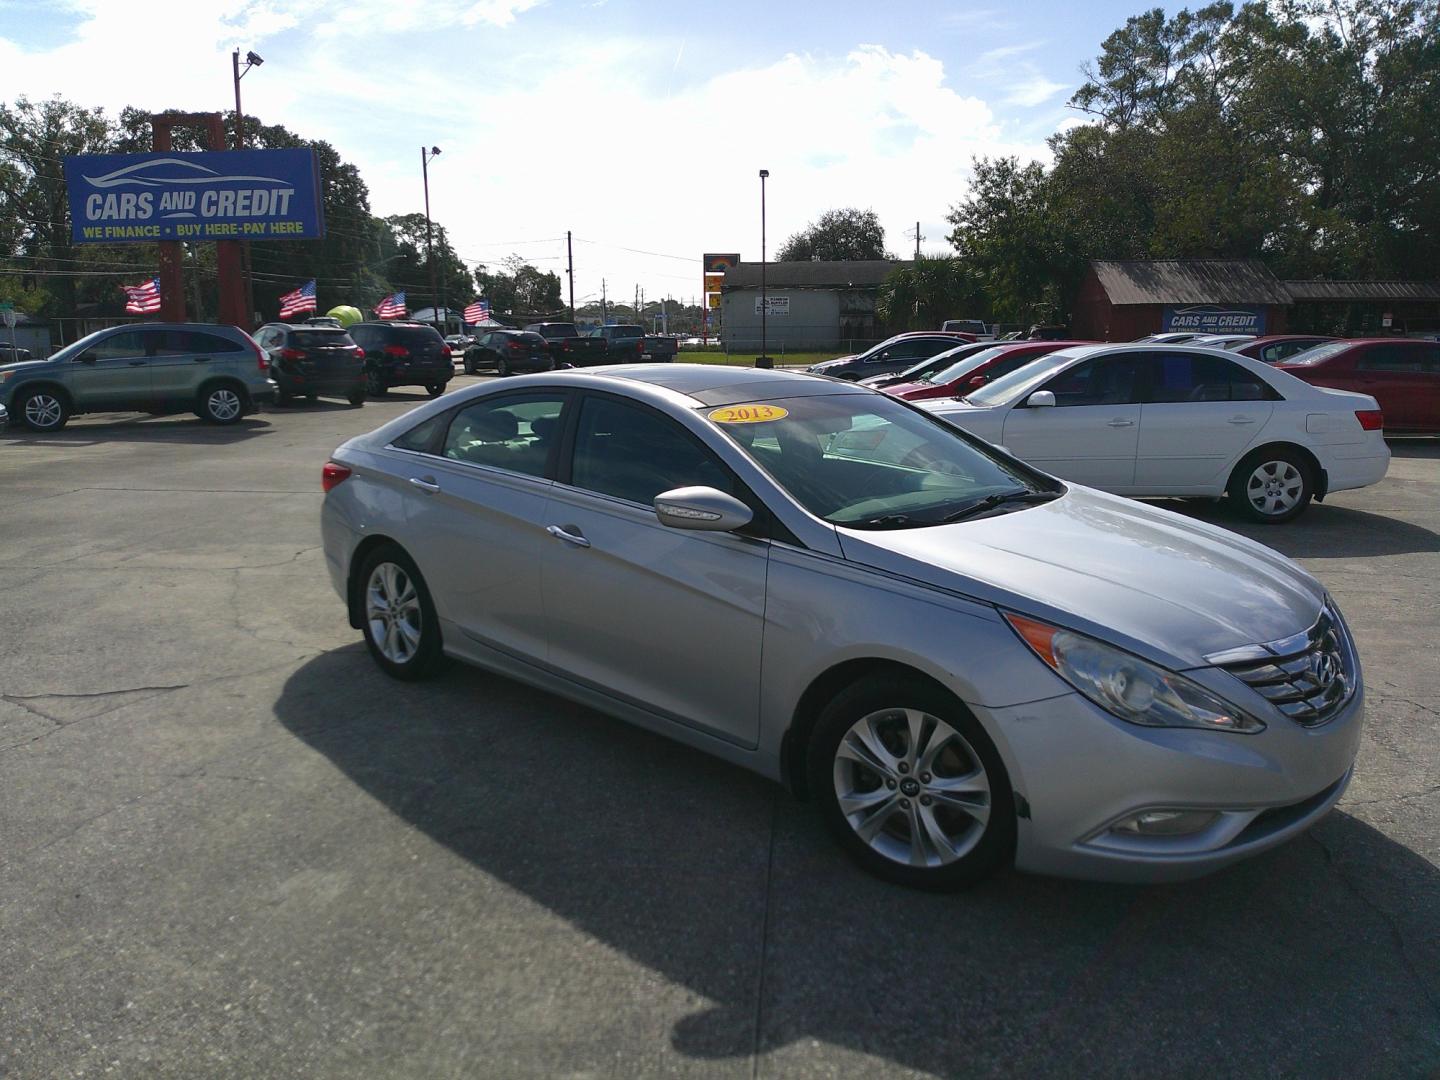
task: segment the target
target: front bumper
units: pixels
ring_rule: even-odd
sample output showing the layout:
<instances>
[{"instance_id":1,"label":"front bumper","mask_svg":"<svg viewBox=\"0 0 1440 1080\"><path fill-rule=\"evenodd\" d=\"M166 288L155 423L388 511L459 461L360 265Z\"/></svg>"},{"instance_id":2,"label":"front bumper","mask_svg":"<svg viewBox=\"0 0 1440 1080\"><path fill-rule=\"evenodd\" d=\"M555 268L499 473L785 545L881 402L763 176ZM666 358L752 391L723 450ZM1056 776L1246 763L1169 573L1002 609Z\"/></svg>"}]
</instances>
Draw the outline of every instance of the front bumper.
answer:
<instances>
[{"instance_id":1,"label":"front bumper","mask_svg":"<svg viewBox=\"0 0 1440 1080\"><path fill-rule=\"evenodd\" d=\"M1016 867L1021 870L1057 876L1121 882L1151 883L1196 878L1284 842L1313 825L1339 800L1349 782L1363 723L1363 686L1337 716L1322 726L1308 729L1280 716L1267 717L1267 729L1252 735L1189 729L1145 728L1111 717L1078 694L1007 708L974 710L996 737L1024 815L1017 820ZM1200 832L1174 837L1137 836L1109 831L1112 825L1134 813L1152 809L1193 809L1219 812L1215 822Z\"/></svg>"}]
</instances>

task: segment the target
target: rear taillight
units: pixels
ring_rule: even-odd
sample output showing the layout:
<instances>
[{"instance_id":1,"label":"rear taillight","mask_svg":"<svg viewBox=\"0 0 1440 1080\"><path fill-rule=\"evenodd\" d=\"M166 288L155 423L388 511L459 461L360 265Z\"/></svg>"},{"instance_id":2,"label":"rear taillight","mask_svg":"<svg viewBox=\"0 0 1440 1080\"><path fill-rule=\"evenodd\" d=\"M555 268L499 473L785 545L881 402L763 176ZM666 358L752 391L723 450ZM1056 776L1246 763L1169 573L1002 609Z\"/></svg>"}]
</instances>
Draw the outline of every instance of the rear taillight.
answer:
<instances>
[{"instance_id":1,"label":"rear taillight","mask_svg":"<svg viewBox=\"0 0 1440 1080\"><path fill-rule=\"evenodd\" d=\"M279 355L281 359L288 361L299 361L305 359L305 354L302 350L288 347L281 349Z\"/></svg>"},{"instance_id":2,"label":"rear taillight","mask_svg":"<svg viewBox=\"0 0 1440 1080\"><path fill-rule=\"evenodd\" d=\"M322 488L324 492L329 492L352 475L352 469L332 461L325 464L322 470Z\"/></svg>"},{"instance_id":3,"label":"rear taillight","mask_svg":"<svg viewBox=\"0 0 1440 1080\"><path fill-rule=\"evenodd\" d=\"M384 346L383 351L385 355L402 358L409 358L410 352L406 346L391 344Z\"/></svg>"},{"instance_id":4,"label":"rear taillight","mask_svg":"<svg viewBox=\"0 0 1440 1080\"><path fill-rule=\"evenodd\" d=\"M262 373L268 372L269 362L266 352L252 339L250 339L250 345L254 349L257 362L257 368Z\"/></svg>"},{"instance_id":5,"label":"rear taillight","mask_svg":"<svg viewBox=\"0 0 1440 1080\"><path fill-rule=\"evenodd\" d=\"M1376 431L1383 430L1383 411L1377 410L1356 410L1355 415L1364 431Z\"/></svg>"},{"instance_id":6,"label":"rear taillight","mask_svg":"<svg viewBox=\"0 0 1440 1080\"><path fill-rule=\"evenodd\" d=\"M355 358L361 360L365 359L366 354L363 348L356 347L353 351Z\"/></svg>"},{"instance_id":7,"label":"rear taillight","mask_svg":"<svg viewBox=\"0 0 1440 1080\"><path fill-rule=\"evenodd\" d=\"M441 355L447 358L453 358L453 353L448 345L441 345Z\"/></svg>"},{"instance_id":8,"label":"rear taillight","mask_svg":"<svg viewBox=\"0 0 1440 1080\"><path fill-rule=\"evenodd\" d=\"M529 347L525 344L518 341L511 341L506 345L510 350L519 351L524 351Z\"/></svg>"}]
</instances>

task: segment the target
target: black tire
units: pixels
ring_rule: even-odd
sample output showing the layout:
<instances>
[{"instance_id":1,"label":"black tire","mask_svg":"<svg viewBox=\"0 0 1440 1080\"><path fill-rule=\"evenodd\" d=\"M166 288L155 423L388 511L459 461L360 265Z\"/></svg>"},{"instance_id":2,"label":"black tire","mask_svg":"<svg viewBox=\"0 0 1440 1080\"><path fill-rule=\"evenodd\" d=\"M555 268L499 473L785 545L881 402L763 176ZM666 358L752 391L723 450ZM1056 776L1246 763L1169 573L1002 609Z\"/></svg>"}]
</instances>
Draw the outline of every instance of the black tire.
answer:
<instances>
[{"instance_id":1,"label":"black tire","mask_svg":"<svg viewBox=\"0 0 1440 1080\"><path fill-rule=\"evenodd\" d=\"M372 371L367 374L367 392L369 396L380 398L385 397L388 393L388 388L379 372Z\"/></svg>"},{"instance_id":2,"label":"black tire","mask_svg":"<svg viewBox=\"0 0 1440 1080\"><path fill-rule=\"evenodd\" d=\"M508 360L503 356L498 359L496 366L496 372L499 377L508 377L512 374Z\"/></svg>"},{"instance_id":3,"label":"black tire","mask_svg":"<svg viewBox=\"0 0 1440 1080\"><path fill-rule=\"evenodd\" d=\"M244 415L247 403L245 393L239 386L228 382L213 384L203 389L200 394L196 412L205 421L221 426L228 426L237 423Z\"/></svg>"},{"instance_id":4,"label":"black tire","mask_svg":"<svg viewBox=\"0 0 1440 1080\"><path fill-rule=\"evenodd\" d=\"M439 383L426 384L425 389L429 397L434 398L442 395L446 390L447 384L443 382Z\"/></svg>"},{"instance_id":5,"label":"black tire","mask_svg":"<svg viewBox=\"0 0 1440 1080\"><path fill-rule=\"evenodd\" d=\"M443 647L438 619L433 601L421 574L408 554L396 544L386 543L372 550L363 563L356 581L362 633L373 659L386 674L403 681L417 681L433 674L443 666ZM395 568L413 585L418 605L418 619L409 621L411 628L418 631L418 641L409 657L398 660L386 655L386 620L371 620L371 590L378 571L385 565ZM377 634L383 635L381 642L375 639ZM401 632L397 622L396 633Z\"/></svg>"},{"instance_id":6,"label":"black tire","mask_svg":"<svg viewBox=\"0 0 1440 1080\"><path fill-rule=\"evenodd\" d=\"M63 393L43 387L17 394L14 403L14 415L21 423L32 431L50 433L62 430L71 415L70 403Z\"/></svg>"},{"instance_id":7,"label":"black tire","mask_svg":"<svg viewBox=\"0 0 1440 1080\"><path fill-rule=\"evenodd\" d=\"M843 849L864 869L890 882L933 891L957 890L979 881L1013 860L1016 830L1013 794L1003 762L988 735L963 704L942 689L918 679L884 676L861 680L837 695L821 712L809 742L807 764L809 789L825 822ZM902 743L885 743L897 764L889 775L838 756L843 741L855 726L878 717L876 728L891 737L903 736ZM900 861L900 855L911 850L911 826L922 828L921 814L954 839L943 857L938 843L922 846L922 856L936 860L924 867ZM878 799L879 808L855 825L842 809L836 785L843 781L854 797ZM988 790L956 799L930 795L947 781L975 775L981 776ZM909 727L902 709L921 713L920 753L907 752ZM862 839L856 828L877 824L873 840ZM942 723L949 732L937 742ZM927 771L921 770L937 747ZM868 808L854 810L857 818Z\"/></svg>"},{"instance_id":8,"label":"black tire","mask_svg":"<svg viewBox=\"0 0 1440 1080\"><path fill-rule=\"evenodd\" d=\"M292 399L291 395L286 391L278 389L272 400L271 404L277 407L284 407L289 405Z\"/></svg>"},{"instance_id":9,"label":"black tire","mask_svg":"<svg viewBox=\"0 0 1440 1080\"><path fill-rule=\"evenodd\" d=\"M307 404L314 405L318 403L319 395L315 393L306 393L305 398Z\"/></svg>"},{"instance_id":10,"label":"black tire","mask_svg":"<svg viewBox=\"0 0 1440 1080\"><path fill-rule=\"evenodd\" d=\"M468 355L463 358L462 365L463 370L466 375L474 376L476 372L475 366L473 361Z\"/></svg>"},{"instance_id":11,"label":"black tire","mask_svg":"<svg viewBox=\"0 0 1440 1080\"><path fill-rule=\"evenodd\" d=\"M364 387L351 392L346 399L351 407L363 407L367 395Z\"/></svg>"},{"instance_id":12,"label":"black tire","mask_svg":"<svg viewBox=\"0 0 1440 1080\"><path fill-rule=\"evenodd\" d=\"M1313 498L1316 482L1312 465L1298 452L1285 446L1258 450L1244 458L1233 472L1227 488L1232 503L1247 520L1265 524L1281 524L1292 520L1304 512Z\"/></svg>"}]
</instances>

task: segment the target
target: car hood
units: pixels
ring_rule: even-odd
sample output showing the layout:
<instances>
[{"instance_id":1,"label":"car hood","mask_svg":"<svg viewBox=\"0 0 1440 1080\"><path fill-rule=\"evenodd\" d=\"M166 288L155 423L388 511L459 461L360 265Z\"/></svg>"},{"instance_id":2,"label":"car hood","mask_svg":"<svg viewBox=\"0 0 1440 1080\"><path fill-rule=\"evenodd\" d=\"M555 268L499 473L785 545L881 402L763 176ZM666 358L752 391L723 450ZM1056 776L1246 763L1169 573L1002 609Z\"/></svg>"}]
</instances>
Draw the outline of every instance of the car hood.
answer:
<instances>
[{"instance_id":1,"label":"car hood","mask_svg":"<svg viewBox=\"0 0 1440 1080\"><path fill-rule=\"evenodd\" d=\"M836 367L847 363L856 359L859 354L852 354L817 363L810 366L807 370L811 372L822 372L830 368Z\"/></svg>"},{"instance_id":2,"label":"car hood","mask_svg":"<svg viewBox=\"0 0 1440 1080\"><path fill-rule=\"evenodd\" d=\"M1162 509L1072 485L1066 495L1052 502L952 525L906 530L838 530L846 559L1042 618L1108 641L1177 670L1204 665L1206 655L1245 645L1275 641L1311 627L1324 601L1323 587L1301 568L1273 550L1222 529Z\"/></svg>"},{"instance_id":3,"label":"car hood","mask_svg":"<svg viewBox=\"0 0 1440 1080\"><path fill-rule=\"evenodd\" d=\"M22 361L0 364L0 373L14 371L18 371L43 367L49 364L49 360L42 359L38 360Z\"/></svg>"}]
</instances>

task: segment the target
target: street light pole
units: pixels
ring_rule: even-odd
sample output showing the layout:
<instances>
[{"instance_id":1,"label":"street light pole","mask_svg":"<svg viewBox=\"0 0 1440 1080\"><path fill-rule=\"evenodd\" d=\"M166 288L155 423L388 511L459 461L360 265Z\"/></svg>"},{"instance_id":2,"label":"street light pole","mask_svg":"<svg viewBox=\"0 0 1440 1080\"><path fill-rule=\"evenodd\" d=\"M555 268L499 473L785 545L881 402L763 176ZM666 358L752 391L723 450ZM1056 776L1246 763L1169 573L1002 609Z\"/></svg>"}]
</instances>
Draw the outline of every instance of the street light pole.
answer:
<instances>
[{"instance_id":1,"label":"street light pole","mask_svg":"<svg viewBox=\"0 0 1440 1080\"><path fill-rule=\"evenodd\" d=\"M253 51L247 52L243 71L240 65L241 57L238 47L232 54L232 67L235 103L235 149L244 149L243 116L240 81L251 68L262 65L264 60ZM251 329L254 310L253 283L250 242L247 240L242 243L241 250L244 281L246 310L244 315L247 331Z\"/></svg>"},{"instance_id":2,"label":"street light pole","mask_svg":"<svg viewBox=\"0 0 1440 1080\"><path fill-rule=\"evenodd\" d=\"M439 309L436 305L438 300L437 279L432 246L432 228L428 189L428 160L441 153L440 148L433 146L427 151L422 145L421 151L426 225L427 260L431 289L432 315L438 314ZM448 310L444 326L448 329Z\"/></svg>"},{"instance_id":3,"label":"street light pole","mask_svg":"<svg viewBox=\"0 0 1440 1080\"><path fill-rule=\"evenodd\" d=\"M773 368L773 362L767 355L768 299L766 281L767 258L766 243L766 182L770 171L762 168L759 172L761 187L762 258L761 265L761 300L762 318L761 322L762 338L761 354L756 358L756 366L762 368Z\"/></svg>"}]
</instances>

